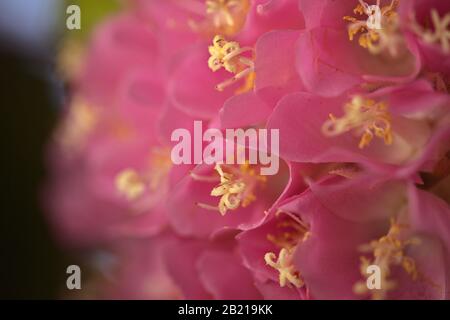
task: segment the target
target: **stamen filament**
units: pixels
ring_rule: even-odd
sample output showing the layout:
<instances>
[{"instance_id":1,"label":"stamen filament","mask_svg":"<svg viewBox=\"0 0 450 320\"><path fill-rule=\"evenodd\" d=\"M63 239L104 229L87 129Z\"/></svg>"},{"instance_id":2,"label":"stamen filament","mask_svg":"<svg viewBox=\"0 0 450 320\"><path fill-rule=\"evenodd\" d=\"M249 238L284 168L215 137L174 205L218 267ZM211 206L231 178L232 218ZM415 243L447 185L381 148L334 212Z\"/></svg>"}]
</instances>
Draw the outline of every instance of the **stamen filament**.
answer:
<instances>
[{"instance_id":1,"label":"stamen filament","mask_svg":"<svg viewBox=\"0 0 450 320\"><path fill-rule=\"evenodd\" d=\"M415 261L411 257L405 256L404 251L408 245L416 245L420 243L419 239L413 238L402 240L402 231L408 228L408 225L397 223L393 217L391 220L391 226L387 234L379 239L362 246L360 249L363 252L372 252L374 259L369 259L363 256L361 258L361 273L364 277L368 277L366 272L368 265L377 265L381 270L381 288L371 290L372 298L377 300L385 298L388 291L393 290L396 286L395 280L390 279L392 266L399 266L410 276L413 281L417 280L419 276ZM360 294L365 294L370 292L364 282L360 281L355 284L354 289L355 293Z\"/></svg>"},{"instance_id":2,"label":"stamen filament","mask_svg":"<svg viewBox=\"0 0 450 320\"><path fill-rule=\"evenodd\" d=\"M295 267L292 262L292 250L288 250L284 248L279 251L278 259L275 253L271 252L265 254L264 259L267 265L279 271L279 283L282 288L286 286L290 287L293 285L298 288L302 287L304 285L303 281L300 277L299 273L295 269Z\"/></svg>"},{"instance_id":3,"label":"stamen filament","mask_svg":"<svg viewBox=\"0 0 450 320\"><path fill-rule=\"evenodd\" d=\"M433 29L426 29L420 26L415 19L414 15L413 17L412 28L415 33L422 37L425 42L431 44L436 43L440 43L442 50L445 54L450 54L450 13L448 13L441 19L437 10L432 8L431 13L431 20L433 25Z\"/></svg>"},{"instance_id":4,"label":"stamen filament","mask_svg":"<svg viewBox=\"0 0 450 320\"><path fill-rule=\"evenodd\" d=\"M239 208L240 206L245 208L254 201L257 199L253 191L256 187L258 182L265 183L266 178L255 175L254 170L250 168L248 164L244 164L240 166L239 170L224 165L216 164L215 169L219 175L220 181L219 185L213 188L210 195L216 197L221 197L217 206L201 203L196 203L196 205L204 209L218 211L224 216L228 210L234 210ZM196 175L191 172L191 176L197 181L210 182L217 182L217 177L204 177ZM222 167L226 167L231 172L225 172Z\"/></svg>"},{"instance_id":5,"label":"stamen filament","mask_svg":"<svg viewBox=\"0 0 450 320\"><path fill-rule=\"evenodd\" d=\"M219 182L220 180L220 178L216 176L201 176L193 172L190 172L189 174L193 179L197 181L208 182Z\"/></svg>"},{"instance_id":6,"label":"stamen filament","mask_svg":"<svg viewBox=\"0 0 450 320\"><path fill-rule=\"evenodd\" d=\"M227 35L233 35L241 29L245 22L250 6L249 0L206 0L206 15L214 28L215 33L221 33Z\"/></svg>"},{"instance_id":7,"label":"stamen filament","mask_svg":"<svg viewBox=\"0 0 450 320\"><path fill-rule=\"evenodd\" d=\"M348 29L348 35L351 42L358 33L362 33L359 37L358 42L360 46L367 49L373 54L379 54L386 50L393 57L397 56L402 40L402 38L398 31L399 27L396 9L400 0L392 0L390 5L380 8L380 1L378 0L376 5L370 5L361 0L358 0L359 3L353 12L358 15L366 15L368 20L360 20L354 17L348 16L344 16L343 20L350 22Z\"/></svg>"},{"instance_id":8,"label":"stamen filament","mask_svg":"<svg viewBox=\"0 0 450 320\"><path fill-rule=\"evenodd\" d=\"M218 211L220 211L218 207L216 206L206 204L197 202L197 203L194 204L203 209L209 210L216 211L220 212Z\"/></svg>"},{"instance_id":9,"label":"stamen filament","mask_svg":"<svg viewBox=\"0 0 450 320\"><path fill-rule=\"evenodd\" d=\"M298 245L300 245L310 237L310 227L295 214L285 211L278 210L275 217L282 219L277 225L277 228L281 229L281 231L275 235L271 234L266 235L268 240L281 249L277 258L276 254L272 252L266 253L264 257L265 263L279 272L279 283L281 287L293 285L298 288L302 287L304 283L299 272L293 263L293 255ZM285 213L286 217L279 217L281 213Z\"/></svg>"},{"instance_id":10,"label":"stamen filament","mask_svg":"<svg viewBox=\"0 0 450 320\"><path fill-rule=\"evenodd\" d=\"M209 47L210 57L208 61L208 64L213 73L223 68L227 71L234 74L232 78L224 81L216 86L217 90L222 91L239 80L244 78L251 79L255 69L254 62L250 59L241 55L247 52L253 52L253 48L249 47L245 47L241 48L237 42L229 42L223 37L218 35L213 38L213 45ZM246 83L245 87L247 90L253 88L252 83L250 86ZM244 92L241 88L240 92Z\"/></svg>"},{"instance_id":11,"label":"stamen filament","mask_svg":"<svg viewBox=\"0 0 450 320\"><path fill-rule=\"evenodd\" d=\"M337 118L332 114L329 115L330 119L326 121L322 127L323 134L329 137L334 137L349 131L353 130L361 136L359 146L360 150L369 145L375 136L383 139L386 145L391 145L393 141L393 136L391 128L391 116L387 110L387 106L385 103L363 98L359 96L355 96L350 103L347 103L344 107L345 115L341 118Z\"/></svg>"}]
</instances>

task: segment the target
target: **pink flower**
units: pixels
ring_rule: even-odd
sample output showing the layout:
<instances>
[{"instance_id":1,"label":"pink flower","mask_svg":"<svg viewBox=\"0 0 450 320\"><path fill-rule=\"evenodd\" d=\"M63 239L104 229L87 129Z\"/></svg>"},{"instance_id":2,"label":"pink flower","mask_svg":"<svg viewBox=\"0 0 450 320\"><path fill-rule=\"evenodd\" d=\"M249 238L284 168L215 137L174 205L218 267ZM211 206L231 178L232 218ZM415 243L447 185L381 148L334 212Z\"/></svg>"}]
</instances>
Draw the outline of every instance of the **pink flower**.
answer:
<instances>
[{"instance_id":1,"label":"pink flower","mask_svg":"<svg viewBox=\"0 0 450 320\"><path fill-rule=\"evenodd\" d=\"M450 59L449 55L450 51L449 18L450 4L446 2L433 0L429 1L424 1L415 0L411 1L403 1L399 7L399 11L402 25L409 34L418 45L424 62L424 67L430 72L438 73L434 76L441 77L448 77L450 72Z\"/></svg>"},{"instance_id":2,"label":"pink flower","mask_svg":"<svg viewBox=\"0 0 450 320\"><path fill-rule=\"evenodd\" d=\"M268 128L280 128L280 153L283 158L293 161L318 163L335 162L352 162L359 163L373 170L393 173L403 176L424 168L425 164L429 164L438 160L444 150L439 150L441 143L448 139L449 132L448 117L448 96L435 92L427 81L418 81L407 85L381 89L372 93L363 93L355 92L353 96L346 94L333 98L324 98L308 93L297 93L284 97L279 103L268 121ZM436 125L429 126L428 119L434 119Z\"/></svg>"},{"instance_id":3,"label":"pink flower","mask_svg":"<svg viewBox=\"0 0 450 320\"><path fill-rule=\"evenodd\" d=\"M232 236L225 236L215 241L202 241L177 238L170 246L166 248L165 257L166 265L168 271L183 293L183 296L187 299L236 299L241 300L256 299L260 299L261 295L255 286L252 274L242 265L239 255L235 247L235 242Z\"/></svg>"},{"instance_id":4,"label":"pink flower","mask_svg":"<svg viewBox=\"0 0 450 320\"><path fill-rule=\"evenodd\" d=\"M278 174L271 176L261 176L258 166L247 164L238 165L216 164L215 166L203 164L196 167L175 186L169 198L169 203L168 207L171 224L180 235L198 238L218 237L223 233L234 233L252 228L264 220L266 213L277 200L283 196L285 189L288 185L289 173L288 167L281 162Z\"/></svg>"},{"instance_id":5,"label":"pink flower","mask_svg":"<svg viewBox=\"0 0 450 320\"><path fill-rule=\"evenodd\" d=\"M161 205L161 200L168 191L169 185L168 175L172 165L170 159L170 145L159 142L156 136L157 129L147 120L145 130L141 111L141 117L131 119L129 112L135 112L136 105L127 104L125 117L120 114L126 110L107 111L76 100L71 106L65 123L57 137L58 142L53 150L53 160L59 168L55 173L55 183L51 187L49 197L53 213L52 217L60 230L60 235L67 241L76 246L102 242L130 234L150 235L161 229L165 223L164 209ZM154 115L156 110L148 109L144 113L149 121ZM87 130L87 121L91 121L92 116L91 128ZM78 131L81 127L86 130Z\"/></svg>"},{"instance_id":6,"label":"pink flower","mask_svg":"<svg viewBox=\"0 0 450 320\"><path fill-rule=\"evenodd\" d=\"M123 57L127 62L130 58L135 65L122 67L104 74L96 68L87 68L85 74L86 80L80 94L72 98L65 119L55 137L57 142L52 151L52 161L56 169L55 182L48 191L49 195L52 218L60 230L59 235L73 246L96 244L126 236L148 236L160 231L166 224L164 201L171 184L176 183L170 175L172 164L170 157L171 142L170 137L173 126L189 128L192 124L192 120L184 114L178 113L166 101L163 77L147 68L146 58L140 61L133 58L135 48L129 41L130 48L121 43L119 52L131 51L131 56ZM141 32L141 25L131 16L117 18L104 27L107 31L124 32L119 39L123 39L134 29L126 29L131 25ZM103 55L110 51L116 51L114 42L105 44L104 52L93 51L88 60L100 68L105 61ZM100 85L108 86L104 91L99 89ZM112 72L116 73L113 78L107 76ZM106 36L100 35L101 41L105 41Z\"/></svg>"},{"instance_id":7,"label":"pink flower","mask_svg":"<svg viewBox=\"0 0 450 320\"><path fill-rule=\"evenodd\" d=\"M208 24L205 28L208 38L200 37L191 45L183 48L183 53L174 70L169 88L174 105L190 115L211 120L220 109L227 99L232 97L236 91L240 93L253 90L253 57L251 53L259 36L265 32L280 27L298 29L303 26L302 17L294 1L255 1L250 2L248 9L240 11L240 14L231 12L232 19L239 20L241 14L245 15L245 22L241 28L231 28L225 32L221 29L226 22L221 20L224 8L211 11L211 16L207 16L203 22ZM230 61L233 65L232 69L220 68L212 72L211 67L204 63L209 59L208 46L214 45L211 41L215 35L224 36L226 42L230 42L233 37L236 41L232 42L239 47L236 52L242 49L247 51L235 59L240 61ZM215 17L218 19L219 29L209 20ZM238 80L228 81L233 78L232 72L235 77L243 77ZM249 1L239 1L240 5L244 6ZM246 76L242 76L244 70L249 72ZM242 57L246 59L246 63L241 63ZM193 22L194 31L197 24ZM187 9L193 9L193 5ZM240 24L232 24L236 27ZM216 88L217 84L220 90Z\"/></svg>"},{"instance_id":8,"label":"pink flower","mask_svg":"<svg viewBox=\"0 0 450 320\"><path fill-rule=\"evenodd\" d=\"M375 298L420 299L446 299L446 288L449 251L448 234L448 221L443 221L448 213L448 206L437 198L400 181L388 182L377 181L360 175L355 178L330 177L314 184L307 190L281 204L276 214L271 216L266 223L239 236L239 242L245 263L263 284L278 284L284 297L297 293L300 298L327 299L348 299L367 298L370 294ZM371 291L366 288L367 267L370 263L379 266L382 271L382 289ZM432 223L423 223L423 216L433 216Z\"/></svg>"},{"instance_id":9,"label":"pink flower","mask_svg":"<svg viewBox=\"0 0 450 320\"><path fill-rule=\"evenodd\" d=\"M167 247L173 239L173 235L167 232L165 232L157 236L138 239L126 239L116 243L106 251L94 253L93 258L93 262L100 266L101 273L92 279L94 291L91 298L98 299L180 299L182 295L178 286L169 275L164 262L164 254Z\"/></svg>"},{"instance_id":10,"label":"pink flower","mask_svg":"<svg viewBox=\"0 0 450 320\"><path fill-rule=\"evenodd\" d=\"M92 40L92 44L87 53L87 57L83 64L80 78L77 84L82 95L96 105L109 106L116 102L112 98L123 82L137 72L141 74L147 72L153 75L151 86L147 88L156 93L161 92L161 82L163 75L161 68L158 44L155 33L146 27L145 23L132 14L126 14L113 18L101 25L96 31ZM152 99L160 99L160 94L156 94Z\"/></svg>"},{"instance_id":11,"label":"pink flower","mask_svg":"<svg viewBox=\"0 0 450 320\"><path fill-rule=\"evenodd\" d=\"M67 247L89 253L93 273L87 298L164 299L448 299L450 257L449 158L450 124L448 29L448 5L442 1L280 0L130 0L126 12L110 18L96 29L88 46L78 78L69 79L67 105L49 150L50 178L45 191L50 221L59 240ZM223 156L175 165L172 155L175 129L183 129L191 135L190 143L203 152L212 146L196 139L194 121L202 121L203 127L224 132L228 129L278 130L280 148L231 144L237 154L271 150L280 167L274 175L261 175L262 163L229 161L224 138L213 142L222 147ZM381 287L370 288L370 268L378 270Z\"/></svg>"},{"instance_id":12,"label":"pink flower","mask_svg":"<svg viewBox=\"0 0 450 320\"><path fill-rule=\"evenodd\" d=\"M307 31L300 36L298 43L297 69L308 91L325 96L336 96L361 85L366 82L371 84L384 83L397 84L409 82L417 76L421 67L420 55L417 46L403 37L397 12L398 1L381 1L381 8L382 16L381 20L382 28L378 30L366 26L367 15L359 2L354 0L334 1L328 0L318 1L313 6L308 0L300 2L300 8L305 16Z\"/></svg>"},{"instance_id":13,"label":"pink flower","mask_svg":"<svg viewBox=\"0 0 450 320\"><path fill-rule=\"evenodd\" d=\"M311 295L316 298L363 298L370 294L375 298L384 298L415 299L419 298L446 299L445 284L447 280L448 256L447 222L442 221L448 212L448 206L428 193L418 190L413 185L401 188L401 183L375 184L368 182L366 177L334 185L324 185L325 191L319 185L316 191L301 196L279 209L297 213L311 225L311 236L297 247L294 259L296 268L302 273L305 283L309 285ZM383 273L381 290L369 291L365 285L367 275L366 267L371 264L378 265ZM432 218L428 224L416 223L425 215ZM340 197L329 197L330 193L339 191ZM364 196L364 192L369 192L370 196ZM406 196L407 202L401 202ZM314 215L308 214L313 209Z\"/></svg>"},{"instance_id":14,"label":"pink flower","mask_svg":"<svg viewBox=\"0 0 450 320\"><path fill-rule=\"evenodd\" d=\"M264 124L277 103L282 97L290 93L301 91L305 90L298 74L295 69L296 61L296 44L301 31L294 30L285 30L281 31L272 31L267 33L260 37L255 46L255 71L256 77L253 91L247 92L230 98L223 104L223 108L220 110L221 124L223 128L237 128ZM283 51L283 55L279 54Z\"/></svg>"}]
</instances>

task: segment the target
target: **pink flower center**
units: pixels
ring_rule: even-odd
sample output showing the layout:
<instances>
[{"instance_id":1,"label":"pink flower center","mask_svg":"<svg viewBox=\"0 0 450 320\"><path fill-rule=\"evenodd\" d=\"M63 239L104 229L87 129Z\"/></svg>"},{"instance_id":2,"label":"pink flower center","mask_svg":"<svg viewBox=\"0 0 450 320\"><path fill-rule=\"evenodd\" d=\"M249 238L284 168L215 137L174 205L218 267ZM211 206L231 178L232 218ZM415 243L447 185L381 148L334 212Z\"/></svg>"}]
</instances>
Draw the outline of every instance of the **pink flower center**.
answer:
<instances>
[{"instance_id":1,"label":"pink flower center","mask_svg":"<svg viewBox=\"0 0 450 320\"><path fill-rule=\"evenodd\" d=\"M211 196L220 197L219 204L216 206L200 203L196 203L199 207L210 210L219 211L222 216L226 214L228 210L236 210L241 206L245 208L250 204L256 200L256 196L254 192L258 185L265 185L267 178L256 173L255 169L248 164L240 165L239 169L234 167L216 164L215 169L219 176L220 180L219 185L212 189ZM203 177L191 172L191 177L195 180L209 182L218 180L214 177ZM224 167L230 172L224 172Z\"/></svg>"},{"instance_id":2,"label":"pink flower center","mask_svg":"<svg viewBox=\"0 0 450 320\"><path fill-rule=\"evenodd\" d=\"M249 47L241 48L238 42L228 41L223 37L219 35L216 35L213 40L213 45L209 47L210 57L208 61L208 66L214 73L222 68L235 75L231 78L215 86L217 90L222 91L227 87L233 84L238 80L246 78L247 80L243 88L239 89L239 92L244 92L253 88L254 74L254 62L249 58L242 56L243 53L253 51L253 49Z\"/></svg>"},{"instance_id":3,"label":"pink flower center","mask_svg":"<svg viewBox=\"0 0 450 320\"><path fill-rule=\"evenodd\" d=\"M246 20L246 17L250 7L250 3L249 0L206 0L206 13L212 24L216 33L220 33L229 36L236 34L243 26Z\"/></svg>"},{"instance_id":4,"label":"pink flower center","mask_svg":"<svg viewBox=\"0 0 450 320\"><path fill-rule=\"evenodd\" d=\"M279 283L281 287L291 287L292 285L298 288L302 287L304 283L300 273L293 263L293 255L296 248L300 243L307 240L310 235L309 226L307 225L297 217L291 213L283 212L287 216L276 226L282 231L275 235L269 234L266 238L280 248L278 256L274 252L269 252L264 255L265 263L279 272ZM278 211L277 216L282 213Z\"/></svg>"},{"instance_id":5,"label":"pink flower center","mask_svg":"<svg viewBox=\"0 0 450 320\"><path fill-rule=\"evenodd\" d=\"M138 200L147 190L153 192L160 188L162 189L167 176L172 166L172 162L170 158L170 149L157 147L152 150L149 163L149 170L144 173L140 173L134 169L128 168L123 170L116 175L115 184L118 192L130 201Z\"/></svg>"},{"instance_id":6,"label":"pink flower center","mask_svg":"<svg viewBox=\"0 0 450 320\"><path fill-rule=\"evenodd\" d=\"M399 266L415 281L418 279L419 275L415 262L412 258L405 255L404 250L410 245L416 245L421 244L419 240L414 238L410 239L402 239L402 231L408 228L408 226L400 224L391 218L391 226L387 234L379 239L373 241L368 244L361 247L361 251L366 252L372 252L374 258L370 259L363 256L361 258L361 274L367 278L367 267L371 265L379 266L381 273L381 288L371 290L372 298L377 300L385 298L388 291L392 290L396 287L396 283L390 278L392 266ZM365 282L361 281L356 283L354 287L355 294L367 294L369 291Z\"/></svg>"},{"instance_id":7,"label":"pink flower center","mask_svg":"<svg viewBox=\"0 0 450 320\"><path fill-rule=\"evenodd\" d=\"M348 31L349 39L352 41L357 34L361 33L358 40L360 46L367 49L373 54L379 54L386 51L392 56L397 56L402 39L398 32L398 17L396 11L399 1L400 0L392 0L389 6L380 7L380 0L377 0L377 5L368 5L365 1L359 0L359 3L354 10L355 15L365 16L368 18L363 20L350 16L344 16L344 20L349 22Z\"/></svg>"},{"instance_id":8,"label":"pink flower center","mask_svg":"<svg viewBox=\"0 0 450 320\"><path fill-rule=\"evenodd\" d=\"M391 127L391 117L387 109L387 105L385 103L363 98L359 96L355 96L352 101L344 106L345 115L341 118L337 118L332 114L329 115L330 119L324 123L322 130L323 134L332 137L354 130L356 134L361 135L359 146L361 149L369 145L373 138L375 136L383 139L386 145L392 144L393 138Z\"/></svg>"},{"instance_id":9,"label":"pink flower center","mask_svg":"<svg viewBox=\"0 0 450 320\"><path fill-rule=\"evenodd\" d=\"M431 18L432 28L425 28L421 26L413 19L412 27L415 33L419 35L423 40L425 42L429 44L434 44L439 43L442 49L445 54L450 54L450 13L445 14L441 19L438 12L436 9L431 9Z\"/></svg>"}]
</instances>

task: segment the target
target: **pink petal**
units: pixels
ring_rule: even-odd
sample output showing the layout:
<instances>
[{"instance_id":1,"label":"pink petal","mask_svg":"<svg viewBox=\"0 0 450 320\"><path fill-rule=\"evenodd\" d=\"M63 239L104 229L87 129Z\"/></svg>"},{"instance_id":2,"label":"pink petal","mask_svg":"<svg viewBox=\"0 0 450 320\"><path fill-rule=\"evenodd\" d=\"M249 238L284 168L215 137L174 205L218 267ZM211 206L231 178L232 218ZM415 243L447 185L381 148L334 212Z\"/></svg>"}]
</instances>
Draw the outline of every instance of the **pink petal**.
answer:
<instances>
[{"instance_id":1,"label":"pink petal","mask_svg":"<svg viewBox=\"0 0 450 320\"><path fill-rule=\"evenodd\" d=\"M199 276L203 284L215 299L228 300L226 299L241 300L250 300L261 299L261 295L255 287L252 275L247 269L243 267L239 258L234 254L230 252L216 251L207 251L202 254L197 263L199 271Z\"/></svg>"}]
</instances>

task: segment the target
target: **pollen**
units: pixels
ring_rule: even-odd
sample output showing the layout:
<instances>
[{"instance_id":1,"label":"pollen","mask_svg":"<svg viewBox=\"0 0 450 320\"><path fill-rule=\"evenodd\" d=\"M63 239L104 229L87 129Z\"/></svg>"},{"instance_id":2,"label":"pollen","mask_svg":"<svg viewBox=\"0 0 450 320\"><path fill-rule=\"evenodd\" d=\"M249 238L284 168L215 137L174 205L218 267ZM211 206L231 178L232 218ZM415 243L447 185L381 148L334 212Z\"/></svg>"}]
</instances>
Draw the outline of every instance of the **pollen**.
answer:
<instances>
[{"instance_id":1,"label":"pollen","mask_svg":"<svg viewBox=\"0 0 450 320\"><path fill-rule=\"evenodd\" d=\"M220 33L229 36L233 35L240 31L245 23L248 12L250 8L250 0L206 0L206 14L216 33Z\"/></svg>"},{"instance_id":2,"label":"pollen","mask_svg":"<svg viewBox=\"0 0 450 320\"><path fill-rule=\"evenodd\" d=\"M373 54L378 54L386 50L393 56L398 55L398 49L401 38L398 33L398 17L396 11L400 0L392 0L389 6L380 7L380 0L377 0L377 5L370 5L363 1L359 0L358 4L354 10L354 14L360 16L366 16L365 20L350 16L344 16L343 20L350 22L348 28L348 35L350 40L353 41L356 35L360 34L358 41L360 46L367 49Z\"/></svg>"},{"instance_id":3,"label":"pollen","mask_svg":"<svg viewBox=\"0 0 450 320\"><path fill-rule=\"evenodd\" d=\"M361 136L359 144L359 148L362 149L369 145L375 136L383 139L386 145L392 145L393 137L391 126L391 117L386 104L383 102L379 102L369 99L365 99L359 96L355 96L351 101L344 106L345 115L341 118L337 118L332 114L329 115L330 119L326 121L322 127L322 131L325 136L334 137L353 130L357 135Z\"/></svg>"},{"instance_id":4,"label":"pollen","mask_svg":"<svg viewBox=\"0 0 450 320\"><path fill-rule=\"evenodd\" d=\"M302 287L304 283L299 274L296 270L292 262L292 250L288 250L284 248L280 250L278 257L272 252L266 253L264 257L266 264L275 269L279 271L279 283L282 288L286 286L290 287L293 285L298 288Z\"/></svg>"},{"instance_id":5,"label":"pollen","mask_svg":"<svg viewBox=\"0 0 450 320\"><path fill-rule=\"evenodd\" d=\"M129 201L135 200L143 194L146 190L146 186L144 178L138 174L135 170L131 169L125 169L118 174L115 181L116 187L119 192L126 197Z\"/></svg>"},{"instance_id":6,"label":"pollen","mask_svg":"<svg viewBox=\"0 0 450 320\"><path fill-rule=\"evenodd\" d=\"M219 176L219 184L211 190L210 196L220 197L219 204L216 206L200 203L196 203L199 207L210 210L219 211L222 216L226 214L228 210L235 210L241 207L245 208L257 199L254 191L259 184L265 185L267 177L258 175L254 169L247 163L239 166L239 169L223 165L216 164L215 169ZM215 181L215 177L201 177L191 172L191 177L195 180L208 182ZM224 171L224 168L227 168L228 172Z\"/></svg>"},{"instance_id":7,"label":"pollen","mask_svg":"<svg viewBox=\"0 0 450 320\"><path fill-rule=\"evenodd\" d=\"M387 234L379 239L362 246L360 251L367 252L371 252L374 258L370 259L361 256L361 265L360 269L363 276L367 277L366 269L370 265L375 265L379 267L381 271L381 289L375 289L371 290L372 298L377 300L385 298L388 291L393 290L396 286L396 282L390 278L392 267L399 266L415 281L419 278L419 273L415 261L404 253L405 249L411 245L416 245L420 243L418 239L413 238L405 239L403 236L403 230L408 229L408 225L399 224L395 219L391 219L391 225ZM366 294L370 292L363 282L357 282L354 287L355 294Z\"/></svg>"},{"instance_id":8,"label":"pollen","mask_svg":"<svg viewBox=\"0 0 450 320\"><path fill-rule=\"evenodd\" d=\"M86 103L80 99L76 98L70 107L68 115L60 132L58 138L62 146L68 148L75 148L81 145L89 134L94 128L98 120L98 116L96 110L90 104Z\"/></svg>"},{"instance_id":9,"label":"pollen","mask_svg":"<svg viewBox=\"0 0 450 320\"><path fill-rule=\"evenodd\" d=\"M162 186L163 182L166 178L170 171L174 163L171 161L170 152L171 152L170 148L164 147L163 148L159 147L154 147L151 153L150 161L150 165L151 171L149 175L149 187L151 191L155 191Z\"/></svg>"},{"instance_id":10,"label":"pollen","mask_svg":"<svg viewBox=\"0 0 450 320\"><path fill-rule=\"evenodd\" d=\"M241 54L252 51L254 50L250 47L241 47L239 43L234 41L228 41L222 36L216 35L213 40L213 45L209 47L209 51L210 57L208 61L208 65L211 70L215 72L223 68L230 73L235 75L233 77L217 85L216 88L218 91L222 91L229 86L242 79L246 79L244 86L246 90L242 88L238 89L240 92L249 90L253 88L254 76L254 64L253 60Z\"/></svg>"},{"instance_id":11,"label":"pollen","mask_svg":"<svg viewBox=\"0 0 450 320\"><path fill-rule=\"evenodd\" d=\"M172 163L170 157L170 152L169 148L157 147L153 147L148 158L148 163L143 170L138 171L132 168L128 168L121 171L116 175L115 185L118 192L130 201L134 201L143 196L147 191L154 192L158 190L165 190L165 182L169 172L172 167Z\"/></svg>"},{"instance_id":12,"label":"pollen","mask_svg":"<svg viewBox=\"0 0 450 320\"><path fill-rule=\"evenodd\" d=\"M432 44L439 43L442 49L445 54L450 54L450 13L448 13L441 18L437 10L432 8L431 12L431 16L432 28L428 29L424 28L417 23L414 18L412 25L412 28L414 32L420 36L425 43Z\"/></svg>"},{"instance_id":13,"label":"pollen","mask_svg":"<svg viewBox=\"0 0 450 320\"><path fill-rule=\"evenodd\" d=\"M292 287L292 285L298 288L302 287L304 283L299 272L294 265L292 261L294 252L297 246L308 239L310 235L309 226L293 214L288 212L279 211L277 215L278 219L281 213L284 214L277 226L277 228L280 232L275 235L271 234L267 235L267 239L278 247L281 248L277 257L275 253L271 252L266 253L264 257L265 263L279 272L279 283L281 287Z\"/></svg>"}]
</instances>

